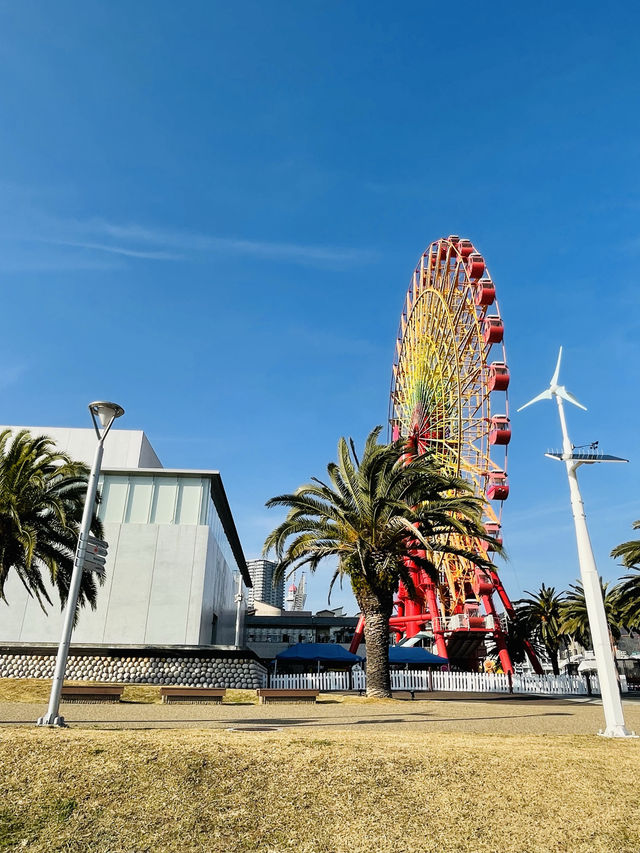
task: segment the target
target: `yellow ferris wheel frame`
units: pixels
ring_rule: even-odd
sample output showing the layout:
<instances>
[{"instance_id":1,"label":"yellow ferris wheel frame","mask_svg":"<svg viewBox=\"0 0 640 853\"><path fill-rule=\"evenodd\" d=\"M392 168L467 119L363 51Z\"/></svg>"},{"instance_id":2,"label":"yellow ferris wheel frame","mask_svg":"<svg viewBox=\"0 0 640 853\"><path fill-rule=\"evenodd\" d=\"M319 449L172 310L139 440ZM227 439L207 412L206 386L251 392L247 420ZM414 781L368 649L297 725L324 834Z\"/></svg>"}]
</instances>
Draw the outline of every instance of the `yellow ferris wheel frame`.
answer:
<instances>
[{"instance_id":1,"label":"yellow ferris wheel frame","mask_svg":"<svg viewBox=\"0 0 640 853\"><path fill-rule=\"evenodd\" d=\"M498 327L501 321L498 303L493 299L487 305L481 296L494 286L483 259L470 242L453 235L433 242L423 254L414 271L407 293L397 336L391 386L389 420L393 438L414 438L418 452L432 451L437 461L449 472L465 479L484 502L485 523L500 526L501 507L496 511L486 494L492 474L507 474L507 446L491 445L492 403L489 382L489 354L497 345L501 353L500 364L507 365L502 334L494 343L487 324ZM440 598L442 615L450 615L468 594L474 570L469 562L449 556L440 565ZM502 397L503 415L508 418L508 396Z\"/></svg>"}]
</instances>

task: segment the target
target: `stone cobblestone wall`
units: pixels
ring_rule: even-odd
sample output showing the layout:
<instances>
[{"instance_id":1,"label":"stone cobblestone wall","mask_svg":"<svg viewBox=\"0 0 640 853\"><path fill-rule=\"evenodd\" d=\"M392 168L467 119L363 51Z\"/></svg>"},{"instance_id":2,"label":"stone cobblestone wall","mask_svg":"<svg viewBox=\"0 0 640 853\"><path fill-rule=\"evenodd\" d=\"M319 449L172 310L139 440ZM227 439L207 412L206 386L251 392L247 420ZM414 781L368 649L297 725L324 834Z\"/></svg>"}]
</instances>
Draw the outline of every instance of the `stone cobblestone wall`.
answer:
<instances>
[{"instance_id":1,"label":"stone cobblestone wall","mask_svg":"<svg viewBox=\"0 0 640 853\"><path fill-rule=\"evenodd\" d=\"M235 688L240 689L256 689L266 685L266 668L256 661L235 657L216 658L191 656L187 657L114 656L86 655L69 655L65 680L100 682ZM55 654L9 654L0 654L0 678L52 678L55 664Z\"/></svg>"}]
</instances>

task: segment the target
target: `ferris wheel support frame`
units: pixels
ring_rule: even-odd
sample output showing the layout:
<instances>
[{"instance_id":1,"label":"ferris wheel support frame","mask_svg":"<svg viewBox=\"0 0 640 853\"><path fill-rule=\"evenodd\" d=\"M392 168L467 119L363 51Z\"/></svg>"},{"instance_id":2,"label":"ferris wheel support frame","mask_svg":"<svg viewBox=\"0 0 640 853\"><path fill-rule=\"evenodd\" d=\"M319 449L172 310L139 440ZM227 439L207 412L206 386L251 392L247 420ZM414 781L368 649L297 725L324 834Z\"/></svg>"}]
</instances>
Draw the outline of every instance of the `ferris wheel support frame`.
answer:
<instances>
[{"instance_id":1,"label":"ferris wheel support frame","mask_svg":"<svg viewBox=\"0 0 640 853\"><path fill-rule=\"evenodd\" d=\"M432 242L416 267L407 293L396 344L390 400L389 420L392 440L403 436L411 442L413 453L434 452L439 464L471 482L475 492L485 498L485 514L489 536L500 530L501 503L497 513L490 502L507 498L506 469L507 446L511 435L508 416L508 395L504 396L504 415L491 415L490 391L507 391L509 378L503 341L504 326L496 299L495 288L483 258L470 241L453 235ZM510 617L515 612L496 571L483 571L461 558L439 556L441 578L437 584L420 566L419 552L409 545L406 561L420 599L415 602L401 583L391 624L398 638L414 636L429 625L439 655L450 659L448 639L465 627L478 648L487 634L492 635L503 671L513 672L507 639L491 596L497 593ZM487 356L494 344L502 345L502 360L488 363ZM504 451L503 467L496 464L489 451L494 444ZM543 671L530 644L526 651L537 673ZM481 540L471 547L483 548L485 557L492 545ZM355 651L361 638L363 625L359 627L351 647ZM484 607L485 619L478 617L478 606ZM470 606L472 591L478 605Z\"/></svg>"},{"instance_id":2,"label":"ferris wheel support frame","mask_svg":"<svg viewBox=\"0 0 640 853\"><path fill-rule=\"evenodd\" d=\"M472 480L476 493L486 494L489 472L497 469L506 480L506 448L511 432L502 433L505 459L502 470L490 459L487 423L491 422L489 392L486 378L488 353L494 343L502 344L506 382L501 390L506 390L508 379L502 341L503 325L495 298L495 288L482 257L470 241L453 236L432 243L423 255L413 275L400 321L390 400L390 419L394 440L402 434L412 441L414 454L430 448L440 455L439 463ZM422 603L412 601L402 585L399 590L394 628L409 638L415 635L429 622L438 654L449 659L446 637L449 628L446 613L474 612L465 606L472 585L478 587L476 598L484 607L504 672L513 671L504 633L490 596L480 595L480 584L475 566L469 565L463 570L461 560L442 561L448 587L449 611L438 606L436 586L420 567L418 562L412 561L410 568L415 588L419 591ZM487 625L474 616L466 621L471 632L472 622L477 644L481 642ZM499 518L488 508L489 520L499 530ZM488 306L495 303L495 314L485 322ZM505 393L505 421L508 426L508 399Z\"/></svg>"},{"instance_id":3,"label":"ferris wheel support frame","mask_svg":"<svg viewBox=\"0 0 640 853\"><path fill-rule=\"evenodd\" d=\"M409 286L396 343L390 400L389 419L392 440L405 437L414 455L430 451L442 467L469 481L475 493L483 498L488 539L500 531L502 501L510 494L506 479L507 446L511 436L507 390L509 377L503 340L504 326L495 297L495 287L482 257L471 242L453 235L434 241L422 255ZM493 638L503 672L514 673L507 645L507 638L491 596L497 593L510 619L516 613L495 568L480 570L473 562L451 555L439 555L435 563L440 565L438 583L425 569L434 562L421 564L419 543L408 542L405 563L410 570L418 601L400 584L390 627L398 637L412 638L429 624L439 656L450 659L450 645L455 637L460 642L452 657L472 662L487 635ZM486 557L492 549L490 540L460 541L465 550L476 549ZM491 391L504 391L504 414L491 416ZM360 618L350 649L356 652L364 634L364 617ZM502 361L487 362L488 354L495 343L502 346ZM526 651L536 673L543 672L532 647L527 643ZM501 468L492 458L490 448L495 445L505 452ZM487 617L479 617L478 606L483 605ZM492 500L501 503L497 512L492 505ZM490 305L496 313L487 313Z\"/></svg>"}]
</instances>

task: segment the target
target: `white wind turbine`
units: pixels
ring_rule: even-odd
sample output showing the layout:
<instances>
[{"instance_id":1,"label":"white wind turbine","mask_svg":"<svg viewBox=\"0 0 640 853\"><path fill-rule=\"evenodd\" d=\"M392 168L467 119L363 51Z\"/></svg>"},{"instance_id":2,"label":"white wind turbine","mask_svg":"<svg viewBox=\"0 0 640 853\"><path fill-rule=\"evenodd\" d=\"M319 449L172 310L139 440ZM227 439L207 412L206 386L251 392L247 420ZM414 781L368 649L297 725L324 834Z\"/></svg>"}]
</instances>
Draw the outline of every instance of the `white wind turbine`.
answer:
<instances>
[{"instance_id":1,"label":"white wind turbine","mask_svg":"<svg viewBox=\"0 0 640 853\"><path fill-rule=\"evenodd\" d=\"M630 733L625 726L616 667L612 651L599 577L588 531L584 507L579 487L576 470L580 465L601 462L623 462L628 461L617 457L604 455L594 451L578 452L570 442L563 405L564 400L586 411L586 407L558 383L562 351L560 347L557 363L549 388L518 409L520 411L538 401L555 398L558 408L563 439L562 452L544 454L565 462L569 484L572 510L576 534L580 570L603 705L606 727L600 734L610 737L636 737L635 733Z\"/></svg>"}]
</instances>

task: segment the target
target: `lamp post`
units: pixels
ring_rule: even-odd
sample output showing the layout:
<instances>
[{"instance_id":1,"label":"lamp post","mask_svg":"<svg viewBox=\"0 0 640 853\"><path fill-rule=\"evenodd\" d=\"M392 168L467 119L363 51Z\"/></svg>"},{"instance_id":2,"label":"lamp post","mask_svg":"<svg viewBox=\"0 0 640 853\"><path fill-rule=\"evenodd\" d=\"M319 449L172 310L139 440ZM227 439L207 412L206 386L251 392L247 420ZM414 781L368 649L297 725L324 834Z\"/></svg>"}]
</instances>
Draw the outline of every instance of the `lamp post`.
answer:
<instances>
[{"instance_id":1,"label":"lamp post","mask_svg":"<svg viewBox=\"0 0 640 853\"><path fill-rule=\"evenodd\" d=\"M62 634L58 651L47 713L37 721L37 726L60 727L65 726L64 718L59 715L60 697L64 679L75 615L96 497L98 481L104 450L104 442L115 420L124 414L124 409L115 403L103 401L89 403L89 409L98 440L94 458L88 482L81 524L63 622Z\"/></svg>"}]
</instances>

